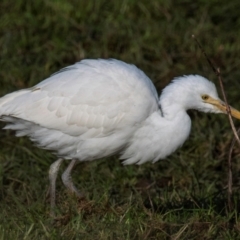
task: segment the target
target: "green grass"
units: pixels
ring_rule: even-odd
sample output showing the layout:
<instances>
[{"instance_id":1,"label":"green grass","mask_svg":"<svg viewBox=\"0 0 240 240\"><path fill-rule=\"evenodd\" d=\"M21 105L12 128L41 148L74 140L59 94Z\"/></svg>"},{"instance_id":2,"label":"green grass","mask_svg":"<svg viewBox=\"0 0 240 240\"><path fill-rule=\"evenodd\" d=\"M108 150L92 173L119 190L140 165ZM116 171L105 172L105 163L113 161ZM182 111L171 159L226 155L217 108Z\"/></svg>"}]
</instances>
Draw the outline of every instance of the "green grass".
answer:
<instances>
[{"instance_id":1,"label":"green grass","mask_svg":"<svg viewBox=\"0 0 240 240\"><path fill-rule=\"evenodd\" d=\"M193 122L192 132L190 138L183 147L165 161L160 161L154 164L149 163L141 166L122 166L117 157L79 164L74 171L73 177L76 185L86 193L86 199L81 201L68 194L58 178L58 194L57 201L59 219L53 223L49 216L49 200L46 196L48 185L48 168L56 158L51 153L34 147L28 139L15 137L13 132L0 130L0 239L228 239L240 239L240 229L239 212L240 208L239 181L240 166L238 162L240 151L236 148L233 155L234 208L232 212L227 212L227 156L232 136L227 117L220 115L208 115L194 112L190 112ZM56 71L83 58L115 58L138 65L153 80L159 92L173 77L185 74L194 73L203 75L217 83L216 77L195 42L190 38L194 33L210 57L221 69L229 102L236 108L240 108L239 96L240 82L240 56L240 32L239 1L214 1L201 0L170 1L166 0L140 1L135 0L109 1L103 0L95 1L53 0L17 1L1 0L0 7L0 96L15 90L32 86Z\"/></svg>"}]
</instances>

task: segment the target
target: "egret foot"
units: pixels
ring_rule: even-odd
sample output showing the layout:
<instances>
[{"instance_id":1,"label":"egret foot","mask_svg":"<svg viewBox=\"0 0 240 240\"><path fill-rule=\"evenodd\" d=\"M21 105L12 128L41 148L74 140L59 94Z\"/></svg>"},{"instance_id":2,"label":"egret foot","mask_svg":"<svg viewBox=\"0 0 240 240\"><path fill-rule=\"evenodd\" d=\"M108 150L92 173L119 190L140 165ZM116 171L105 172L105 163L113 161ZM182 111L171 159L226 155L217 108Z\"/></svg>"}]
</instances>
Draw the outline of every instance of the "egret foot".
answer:
<instances>
[{"instance_id":1,"label":"egret foot","mask_svg":"<svg viewBox=\"0 0 240 240\"><path fill-rule=\"evenodd\" d=\"M62 180L64 184L68 189L71 193L73 193L79 198L83 198L84 196L84 194L78 191L78 189L74 186L71 175L71 172L73 168L77 161L78 160L71 160L71 161L67 168L62 175Z\"/></svg>"},{"instance_id":2,"label":"egret foot","mask_svg":"<svg viewBox=\"0 0 240 240\"><path fill-rule=\"evenodd\" d=\"M59 169L60 166L63 160L64 159L58 159L58 160L51 164L49 171L50 189L50 206L51 204L50 215L53 217L55 217L54 209L56 204L56 180Z\"/></svg>"}]
</instances>

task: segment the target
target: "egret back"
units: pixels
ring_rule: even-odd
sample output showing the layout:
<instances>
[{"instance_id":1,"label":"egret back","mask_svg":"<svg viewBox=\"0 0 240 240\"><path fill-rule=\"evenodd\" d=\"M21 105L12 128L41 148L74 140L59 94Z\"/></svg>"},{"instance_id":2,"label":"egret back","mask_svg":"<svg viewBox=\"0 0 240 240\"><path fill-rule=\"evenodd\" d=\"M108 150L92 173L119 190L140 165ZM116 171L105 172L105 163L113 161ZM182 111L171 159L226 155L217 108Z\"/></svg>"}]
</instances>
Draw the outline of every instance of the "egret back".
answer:
<instances>
[{"instance_id":1,"label":"egret back","mask_svg":"<svg viewBox=\"0 0 240 240\"><path fill-rule=\"evenodd\" d=\"M128 147L134 134L154 112L159 111L158 102L158 98L156 90L150 79L140 70L136 67L117 60L84 60L64 69L38 84L32 88L18 91L7 95L0 99L0 115L2 120L10 123L5 127L17 131L17 136L21 136L28 135L38 146L52 150L58 155L67 159L76 158L80 160L91 160L122 152Z\"/></svg>"}]
</instances>

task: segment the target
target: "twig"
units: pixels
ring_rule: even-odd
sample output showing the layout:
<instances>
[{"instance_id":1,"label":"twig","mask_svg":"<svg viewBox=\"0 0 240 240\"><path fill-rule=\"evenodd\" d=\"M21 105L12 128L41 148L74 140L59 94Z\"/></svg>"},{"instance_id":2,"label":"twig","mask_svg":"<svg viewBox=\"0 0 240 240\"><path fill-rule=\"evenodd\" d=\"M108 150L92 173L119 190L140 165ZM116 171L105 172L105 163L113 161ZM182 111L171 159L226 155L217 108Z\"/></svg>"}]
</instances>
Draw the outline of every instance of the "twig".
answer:
<instances>
[{"instance_id":1,"label":"twig","mask_svg":"<svg viewBox=\"0 0 240 240\"><path fill-rule=\"evenodd\" d=\"M240 141L236 128L235 128L231 114L231 109L229 105L228 104L228 103L224 89L223 84L222 78L220 73L220 69L218 67L216 75L218 76L219 81L222 93L226 106L226 108L229 119L230 124L234 134L235 138L239 145L240 147Z\"/></svg>"},{"instance_id":2,"label":"twig","mask_svg":"<svg viewBox=\"0 0 240 240\"><path fill-rule=\"evenodd\" d=\"M236 142L237 141L240 147L240 141L238 136L238 132L235 127L233 121L231 114L231 110L229 105L228 104L224 89L222 80L220 72L220 70L219 68L217 69L218 77L221 89L226 106L227 113L231 127L235 137L234 138L232 141L229 152L228 159L228 208L229 212L232 212L233 208L232 193L232 184L233 186L232 179L232 154L233 148Z\"/></svg>"},{"instance_id":3,"label":"twig","mask_svg":"<svg viewBox=\"0 0 240 240\"><path fill-rule=\"evenodd\" d=\"M228 203L229 211L231 212L233 208L232 203L232 185L231 187L232 183L232 163L231 158L232 160L232 154L234 146L236 142L236 138L232 138L234 139L232 140L229 152L228 159L228 167L229 165L228 170ZM240 127L237 131L237 135L238 134L240 133Z\"/></svg>"},{"instance_id":4,"label":"twig","mask_svg":"<svg viewBox=\"0 0 240 240\"><path fill-rule=\"evenodd\" d=\"M226 106L226 110L229 120L231 127L235 137L231 144L228 157L228 204L229 212L231 212L233 208L232 199L232 152L236 141L237 141L240 147L240 140L238 136L238 134L240 130L237 131L234 125L231 114L231 109L228 103L225 92L221 75L220 68L215 68L215 67L209 58L201 45L194 35L192 35L192 37L196 42L199 47L203 53L209 64L218 78L220 85L221 90Z\"/></svg>"},{"instance_id":5,"label":"twig","mask_svg":"<svg viewBox=\"0 0 240 240\"><path fill-rule=\"evenodd\" d=\"M212 69L215 73L218 77L218 73L216 69L209 58L208 57L206 53L200 43L195 37L195 35L192 35L192 37L196 42L198 46L201 50L208 62Z\"/></svg>"},{"instance_id":6,"label":"twig","mask_svg":"<svg viewBox=\"0 0 240 240\"><path fill-rule=\"evenodd\" d=\"M232 128L234 135L240 147L240 140L238 136L237 132L232 119L231 113L231 109L228 103L225 92L221 75L220 68L215 68L213 64L207 55L203 48L199 42L195 37L193 34L192 37L196 42L203 53L209 64L214 72L218 78L220 85L221 90L223 97L224 100L226 105L227 114L229 118L230 124Z\"/></svg>"}]
</instances>

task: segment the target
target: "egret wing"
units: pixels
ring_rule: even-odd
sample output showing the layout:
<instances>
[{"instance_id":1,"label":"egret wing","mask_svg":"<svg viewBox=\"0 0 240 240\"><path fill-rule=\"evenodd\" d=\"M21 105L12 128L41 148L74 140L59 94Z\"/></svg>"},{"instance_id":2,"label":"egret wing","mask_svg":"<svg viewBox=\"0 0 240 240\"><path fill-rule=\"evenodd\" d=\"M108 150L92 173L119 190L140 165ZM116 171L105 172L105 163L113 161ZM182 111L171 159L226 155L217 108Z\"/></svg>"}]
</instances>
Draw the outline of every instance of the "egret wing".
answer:
<instances>
[{"instance_id":1,"label":"egret wing","mask_svg":"<svg viewBox=\"0 0 240 240\"><path fill-rule=\"evenodd\" d=\"M1 115L10 116L25 120L39 125L45 128L57 130L72 136L77 136L81 135L86 138L106 136L121 129L128 129L129 130L147 118L151 112L155 111L158 106L157 101L158 99L156 91L150 79L140 70L134 66L115 60L85 60L66 68L48 78L31 89L19 91L6 96L9 100L4 102L4 98L0 101L1 111Z\"/></svg>"}]
</instances>

